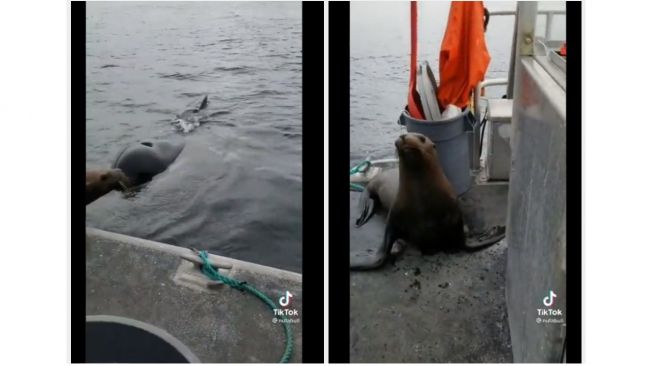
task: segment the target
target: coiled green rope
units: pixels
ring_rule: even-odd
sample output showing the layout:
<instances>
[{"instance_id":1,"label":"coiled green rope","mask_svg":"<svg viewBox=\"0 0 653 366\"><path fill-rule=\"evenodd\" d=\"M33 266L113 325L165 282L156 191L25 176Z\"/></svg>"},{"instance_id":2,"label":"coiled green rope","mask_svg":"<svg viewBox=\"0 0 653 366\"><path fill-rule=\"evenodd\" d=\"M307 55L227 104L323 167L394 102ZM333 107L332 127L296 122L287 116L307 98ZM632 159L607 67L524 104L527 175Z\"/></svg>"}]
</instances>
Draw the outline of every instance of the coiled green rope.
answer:
<instances>
[{"instance_id":1,"label":"coiled green rope","mask_svg":"<svg viewBox=\"0 0 653 366\"><path fill-rule=\"evenodd\" d=\"M203 263L201 267L203 273L212 280L223 282L231 287L242 291L244 290L254 295L262 301L274 312L275 309L278 309L274 302L266 295L243 281L239 281L219 273L211 264L208 258L208 253L205 251L199 251L198 254ZM284 328L286 343L285 350L279 363L288 363L292 357L293 349L293 338L291 328L284 315L275 315L276 317L282 320L281 322Z\"/></svg>"}]
</instances>

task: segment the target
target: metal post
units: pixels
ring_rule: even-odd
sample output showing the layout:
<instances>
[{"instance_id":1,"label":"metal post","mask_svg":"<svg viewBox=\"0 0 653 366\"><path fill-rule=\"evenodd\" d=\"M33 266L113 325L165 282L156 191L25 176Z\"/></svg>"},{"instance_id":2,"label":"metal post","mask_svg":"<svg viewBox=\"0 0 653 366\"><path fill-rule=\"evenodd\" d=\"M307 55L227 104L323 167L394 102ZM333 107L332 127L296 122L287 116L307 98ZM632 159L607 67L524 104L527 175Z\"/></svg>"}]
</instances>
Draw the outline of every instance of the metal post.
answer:
<instances>
[{"instance_id":1,"label":"metal post","mask_svg":"<svg viewBox=\"0 0 653 366\"><path fill-rule=\"evenodd\" d=\"M508 82L506 93L508 99L513 99L514 72L515 64L515 52L517 36L517 19L515 16L513 35L511 51Z\"/></svg>"},{"instance_id":2,"label":"metal post","mask_svg":"<svg viewBox=\"0 0 653 366\"><path fill-rule=\"evenodd\" d=\"M516 54L515 49L517 43L518 25L518 17L516 11L498 11L494 12L490 12L491 16L501 16L514 15L516 16L514 26L512 45L509 69L508 85L507 87L506 94L508 99L513 99L514 95L514 82ZM552 25L552 20L554 15L563 15L567 12L563 10L554 10L538 12L535 6L535 13L547 16L546 38L547 41L551 39ZM530 22L533 26L531 34L531 38L534 39L534 25L538 17L535 15ZM520 2L518 2L518 10L519 6ZM530 9L529 12L534 10Z\"/></svg>"},{"instance_id":3,"label":"metal post","mask_svg":"<svg viewBox=\"0 0 653 366\"><path fill-rule=\"evenodd\" d=\"M546 17L545 40L546 41L547 41L551 40L552 24L552 23L554 15L555 14L547 12L545 15Z\"/></svg>"},{"instance_id":4,"label":"metal post","mask_svg":"<svg viewBox=\"0 0 653 366\"><path fill-rule=\"evenodd\" d=\"M510 65L509 82L507 92L508 99L514 99L514 86L516 82L515 75L517 72L516 68L519 67L519 59L523 56L533 56L535 28L537 17L537 2L517 2L517 13L515 21L515 29L513 37L513 42Z\"/></svg>"},{"instance_id":5,"label":"metal post","mask_svg":"<svg viewBox=\"0 0 653 366\"><path fill-rule=\"evenodd\" d=\"M537 2L518 2L516 23L518 27L517 31L518 53L517 58L521 58L523 56L532 56L534 53L534 48L535 28L537 17Z\"/></svg>"}]
</instances>

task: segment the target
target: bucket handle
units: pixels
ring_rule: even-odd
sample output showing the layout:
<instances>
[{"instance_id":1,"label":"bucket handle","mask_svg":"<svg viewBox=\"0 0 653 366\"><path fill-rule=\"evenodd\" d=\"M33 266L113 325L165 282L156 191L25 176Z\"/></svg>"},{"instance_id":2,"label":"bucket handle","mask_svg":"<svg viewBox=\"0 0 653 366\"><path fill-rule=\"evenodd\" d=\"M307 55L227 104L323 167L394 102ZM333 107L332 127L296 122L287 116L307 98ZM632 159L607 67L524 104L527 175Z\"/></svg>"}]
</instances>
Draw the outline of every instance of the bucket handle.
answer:
<instances>
[{"instance_id":1,"label":"bucket handle","mask_svg":"<svg viewBox=\"0 0 653 366\"><path fill-rule=\"evenodd\" d=\"M406 114L403 112L407 110L405 108L400 115L397 123L402 126L406 126L406 123L404 115Z\"/></svg>"}]
</instances>

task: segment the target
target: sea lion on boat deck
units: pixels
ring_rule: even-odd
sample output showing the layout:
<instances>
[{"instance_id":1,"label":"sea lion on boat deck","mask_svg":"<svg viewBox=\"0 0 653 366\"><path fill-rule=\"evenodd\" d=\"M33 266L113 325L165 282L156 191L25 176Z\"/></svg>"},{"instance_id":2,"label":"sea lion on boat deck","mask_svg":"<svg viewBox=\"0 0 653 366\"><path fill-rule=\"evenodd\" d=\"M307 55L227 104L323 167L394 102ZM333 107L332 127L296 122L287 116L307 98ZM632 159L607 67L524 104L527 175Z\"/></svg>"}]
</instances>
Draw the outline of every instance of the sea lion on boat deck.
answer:
<instances>
[{"instance_id":1,"label":"sea lion on boat deck","mask_svg":"<svg viewBox=\"0 0 653 366\"><path fill-rule=\"evenodd\" d=\"M382 266L391 254L393 244L405 241L418 247L423 255L432 255L439 251L448 252L461 249L476 250L484 248L497 242L500 238L494 237L472 246L467 245L462 212L458 204L456 193L447 178L440 163L435 144L426 136L416 133L409 133L400 136L395 142L396 150L399 160L399 168L381 172L370 181L360 198L363 208L361 215L356 221L356 226L360 227L371 218L378 204L388 210L384 238L381 246L371 253L358 253L350 257L350 268L359 270L376 268Z\"/></svg>"},{"instance_id":2,"label":"sea lion on boat deck","mask_svg":"<svg viewBox=\"0 0 653 366\"><path fill-rule=\"evenodd\" d=\"M121 169L129 179L131 186L137 186L148 182L156 175L164 171L173 163L184 148L184 143L175 143L163 141L155 142L147 142L142 142L126 147L117 157L111 168Z\"/></svg>"},{"instance_id":3,"label":"sea lion on boat deck","mask_svg":"<svg viewBox=\"0 0 653 366\"><path fill-rule=\"evenodd\" d=\"M104 169L102 170L94 170L86 172L86 205L96 200L100 197L113 190L122 190L130 184L128 177L119 169Z\"/></svg>"},{"instance_id":4,"label":"sea lion on boat deck","mask_svg":"<svg viewBox=\"0 0 653 366\"><path fill-rule=\"evenodd\" d=\"M367 186L361 198L365 204L363 211L356 224L361 227L374 213L374 203L378 199L383 207L390 207L387 217L384 238L381 246L375 253L350 257L350 268L355 269L372 269L383 265L388 257L395 241L402 239L418 247L423 255L431 255L440 250L450 250L464 247L466 241L462 213L457 204L456 195L440 164L434 143L423 134L409 133L400 136L395 142L396 150L399 160L398 180L392 180L392 172L378 175Z\"/></svg>"}]
</instances>

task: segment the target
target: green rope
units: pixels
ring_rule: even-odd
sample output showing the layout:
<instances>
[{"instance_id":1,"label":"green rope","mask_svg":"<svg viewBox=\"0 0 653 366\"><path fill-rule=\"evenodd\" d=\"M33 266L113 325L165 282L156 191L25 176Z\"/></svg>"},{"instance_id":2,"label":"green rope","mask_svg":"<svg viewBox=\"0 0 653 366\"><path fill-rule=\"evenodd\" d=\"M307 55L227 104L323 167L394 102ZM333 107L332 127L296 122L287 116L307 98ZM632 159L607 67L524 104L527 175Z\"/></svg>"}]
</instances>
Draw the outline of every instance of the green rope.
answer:
<instances>
[{"instance_id":1,"label":"green rope","mask_svg":"<svg viewBox=\"0 0 653 366\"><path fill-rule=\"evenodd\" d=\"M243 281L242 282L221 274L211 264L208 258L208 253L205 251L199 251L199 256L203 262L203 264L201 268L203 273L212 280L223 282L231 287L242 291L244 290L254 295L266 304L273 312L277 307L271 299L263 293ZM288 363L292 357L293 349L293 338L291 328L284 315L274 315L278 318L282 320L286 341L285 351L279 363Z\"/></svg>"},{"instance_id":2,"label":"green rope","mask_svg":"<svg viewBox=\"0 0 653 366\"><path fill-rule=\"evenodd\" d=\"M371 162L369 160L365 160L350 169L350 176L361 172L365 172L371 166ZM362 185L355 183L350 182L350 190L355 191L362 192L366 188Z\"/></svg>"},{"instance_id":3,"label":"green rope","mask_svg":"<svg viewBox=\"0 0 653 366\"><path fill-rule=\"evenodd\" d=\"M356 174L357 173L366 171L371 165L371 162L368 160L366 160L355 166L350 169L350 175Z\"/></svg>"}]
</instances>

